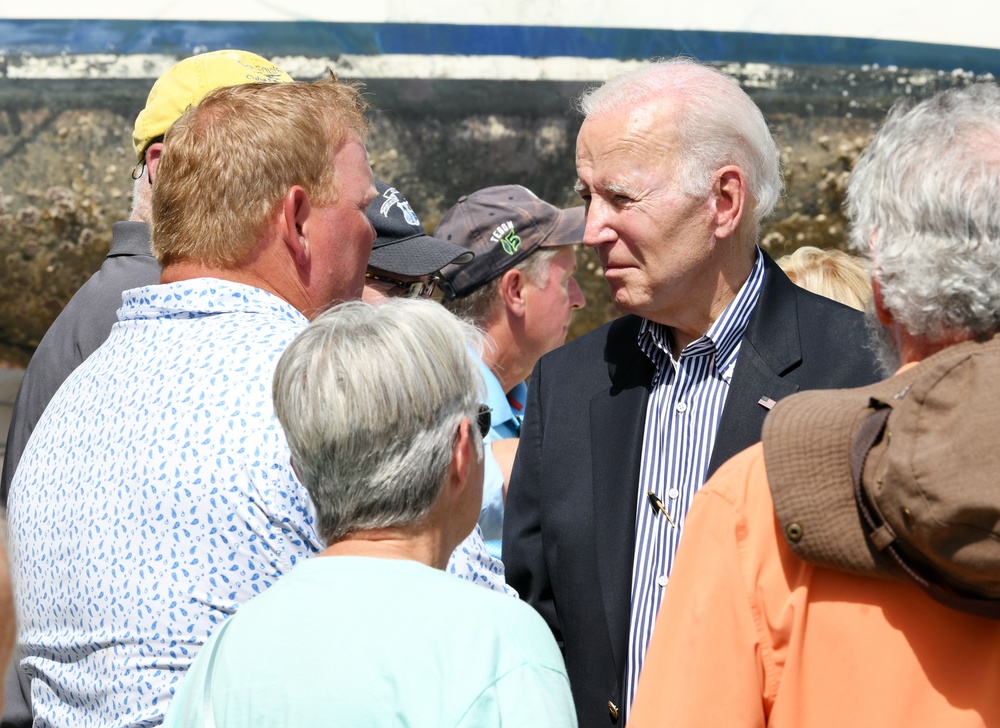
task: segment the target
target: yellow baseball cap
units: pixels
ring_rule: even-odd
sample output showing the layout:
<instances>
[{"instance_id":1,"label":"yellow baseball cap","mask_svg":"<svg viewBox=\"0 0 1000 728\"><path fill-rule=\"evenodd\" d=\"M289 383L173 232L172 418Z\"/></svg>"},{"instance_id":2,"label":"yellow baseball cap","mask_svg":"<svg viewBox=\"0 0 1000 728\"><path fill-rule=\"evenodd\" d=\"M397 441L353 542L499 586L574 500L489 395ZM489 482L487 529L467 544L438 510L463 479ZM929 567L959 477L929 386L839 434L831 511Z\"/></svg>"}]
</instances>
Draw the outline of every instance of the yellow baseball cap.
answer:
<instances>
[{"instance_id":1,"label":"yellow baseball cap","mask_svg":"<svg viewBox=\"0 0 1000 728\"><path fill-rule=\"evenodd\" d=\"M289 82L293 80L286 72L266 59L250 52L238 50L219 50L186 58L169 69L155 82L148 96L145 108L137 116L133 134L133 147L139 162L143 161L145 150L154 140L163 135L176 120L190 107L198 103L204 95L217 88L252 83L270 83Z\"/></svg>"}]
</instances>

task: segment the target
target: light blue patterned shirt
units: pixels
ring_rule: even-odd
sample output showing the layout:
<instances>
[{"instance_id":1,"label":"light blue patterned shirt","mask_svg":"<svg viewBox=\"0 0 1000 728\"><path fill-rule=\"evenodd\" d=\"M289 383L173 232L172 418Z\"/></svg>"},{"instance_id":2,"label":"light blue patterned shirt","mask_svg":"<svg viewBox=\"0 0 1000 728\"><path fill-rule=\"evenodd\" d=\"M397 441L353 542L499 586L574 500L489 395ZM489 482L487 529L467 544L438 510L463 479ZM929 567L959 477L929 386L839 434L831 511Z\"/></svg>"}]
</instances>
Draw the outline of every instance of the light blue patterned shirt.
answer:
<instances>
[{"instance_id":1,"label":"light blue patterned shirt","mask_svg":"<svg viewBox=\"0 0 1000 728\"><path fill-rule=\"evenodd\" d=\"M311 499L290 470L287 443L271 406L272 373L281 353L308 321L291 305L267 292L212 278L128 290L109 339L67 379L43 415L29 441L11 488L9 511L12 567L16 582L19 636L31 682L36 725L112 726L157 725L186 670L211 633L243 603L269 587L300 560L324 548L315 528Z\"/></svg>"},{"instance_id":2,"label":"light blue patterned shirt","mask_svg":"<svg viewBox=\"0 0 1000 728\"><path fill-rule=\"evenodd\" d=\"M450 557L446 571L452 575L491 590L503 593L518 598L517 590L505 583L505 569L503 563L492 555L487 548L480 526L477 524L474 530L455 550Z\"/></svg>"}]
</instances>

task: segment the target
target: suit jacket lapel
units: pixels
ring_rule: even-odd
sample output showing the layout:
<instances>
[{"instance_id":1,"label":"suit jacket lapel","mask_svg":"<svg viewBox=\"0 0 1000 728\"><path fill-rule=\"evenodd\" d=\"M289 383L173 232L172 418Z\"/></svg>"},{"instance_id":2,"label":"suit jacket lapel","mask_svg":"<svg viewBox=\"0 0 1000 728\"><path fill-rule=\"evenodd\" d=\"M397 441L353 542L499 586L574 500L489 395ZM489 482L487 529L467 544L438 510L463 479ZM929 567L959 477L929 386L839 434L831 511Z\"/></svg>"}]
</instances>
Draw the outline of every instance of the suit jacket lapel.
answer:
<instances>
[{"instance_id":1,"label":"suit jacket lapel","mask_svg":"<svg viewBox=\"0 0 1000 728\"><path fill-rule=\"evenodd\" d=\"M765 278L759 299L745 332L717 434L708 470L708 477L729 458L758 441L763 421L769 410L759 403L762 397L778 400L798 390L798 385L783 379L783 375L802 361L797 307L794 285L767 254L763 252L765 265Z\"/></svg>"},{"instance_id":2,"label":"suit jacket lapel","mask_svg":"<svg viewBox=\"0 0 1000 728\"><path fill-rule=\"evenodd\" d=\"M655 370L652 363L638 347L637 341L640 319L627 317L609 332L605 353L610 380L608 389L595 395L590 402L595 538L600 589L608 622L609 634L618 675L624 674L630 614L631 576L635 536L635 519L643 434L648 397Z\"/></svg>"}]
</instances>

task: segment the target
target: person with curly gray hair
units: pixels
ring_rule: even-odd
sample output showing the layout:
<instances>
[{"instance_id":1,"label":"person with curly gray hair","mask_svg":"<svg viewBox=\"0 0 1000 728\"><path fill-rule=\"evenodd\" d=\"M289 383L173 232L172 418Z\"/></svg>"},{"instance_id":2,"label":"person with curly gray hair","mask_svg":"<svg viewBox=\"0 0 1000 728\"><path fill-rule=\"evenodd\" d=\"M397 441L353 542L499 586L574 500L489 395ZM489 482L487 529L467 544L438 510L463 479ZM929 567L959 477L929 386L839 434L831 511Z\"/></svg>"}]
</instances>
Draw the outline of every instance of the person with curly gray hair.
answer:
<instances>
[{"instance_id":1,"label":"person with curly gray hair","mask_svg":"<svg viewBox=\"0 0 1000 728\"><path fill-rule=\"evenodd\" d=\"M948 91L908 111L902 106L895 107L853 171L848 203L852 246L870 258L878 318L893 334L886 364L918 360L941 345L989 334L1000 329L1000 249L995 243L1000 237L1000 150L995 146L1000 122L1000 92L994 84L978 84L961 91Z\"/></svg>"},{"instance_id":2,"label":"person with curly gray hair","mask_svg":"<svg viewBox=\"0 0 1000 728\"><path fill-rule=\"evenodd\" d=\"M433 302L396 298L375 306L360 302L342 304L321 315L292 342L275 368L273 404L290 446L293 467L311 496L327 550L303 563L262 595L241 608L203 650L173 702L166 726L411 725L444 726L576 726L563 659L545 623L525 604L444 574L451 551L472 531L480 511L483 474L483 437L489 428L489 411L479 404L482 379L472 353L482 345L478 332Z\"/></svg>"},{"instance_id":3,"label":"person with curly gray hair","mask_svg":"<svg viewBox=\"0 0 1000 728\"><path fill-rule=\"evenodd\" d=\"M1000 724L996 674L1000 649L1000 455L995 442L1000 422L1000 337L1000 211L1000 88L986 83L940 93L915 105L909 100L896 104L849 179L848 197L853 243L870 258L874 279L874 311L886 331L886 355L902 368L886 381L856 389L806 392L779 401L765 422L762 443L731 459L696 496L639 683L629 728L717 726L885 726L976 728Z\"/></svg>"}]
</instances>

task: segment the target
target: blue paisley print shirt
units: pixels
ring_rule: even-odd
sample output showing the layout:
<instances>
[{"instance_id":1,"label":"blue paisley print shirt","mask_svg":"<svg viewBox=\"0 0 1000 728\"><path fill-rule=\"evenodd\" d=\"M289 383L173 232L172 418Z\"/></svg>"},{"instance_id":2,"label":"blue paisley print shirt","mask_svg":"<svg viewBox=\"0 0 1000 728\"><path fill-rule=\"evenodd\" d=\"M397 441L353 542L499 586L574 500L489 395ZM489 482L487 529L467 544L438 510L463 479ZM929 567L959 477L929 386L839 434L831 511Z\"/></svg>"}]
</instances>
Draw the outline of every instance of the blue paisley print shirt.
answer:
<instances>
[{"instance_id":1,"label":"blue paisley print shirt","mask_svg":"<svg viewBox=\"0 0 1000 728\"><path fill-rule=\"evenodd\" d=\"M46 409L27 446L11 490L9 510L12 568L16 577L20 654L31 677L36 725L85 726L157 726L185 672L208 637L240 605L265 590L301 560L324 548L315 530L311 500L290 469L287 445L271 404L272 372L283 350L308 322L291 304L260 290L214 278L127 290L110 338L70 376Z\"/></svg>"},{"instance_id":2,"label":"blue paisley print shirt","mask_svg":"<svg viewBox=\"0 0 1000 728\"><path fill-rule=\"evenodd\" d=\"M255 288L216 279L200 279L128 290L109 339L68 378L45 411L27 445L11 489L8 511L11 565L16 585L19 655L32 680L32 700L37 726L156 726L162 721L167 705L197 653L217 627L242 604L269 587L297 563L326 547L317 533L311 498L290 470L288 448L270 400L273 371L285 347L309 323L301 313L280 298ZM447 572L486 588L516 594L504 584L502 564L489 557L478 529L454 553Z\"/></svg>"}]
</instances>

